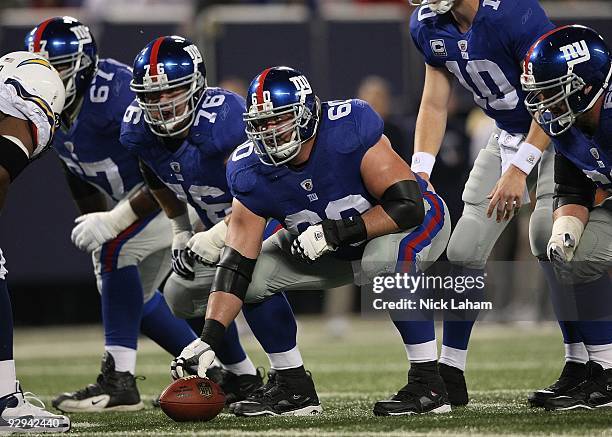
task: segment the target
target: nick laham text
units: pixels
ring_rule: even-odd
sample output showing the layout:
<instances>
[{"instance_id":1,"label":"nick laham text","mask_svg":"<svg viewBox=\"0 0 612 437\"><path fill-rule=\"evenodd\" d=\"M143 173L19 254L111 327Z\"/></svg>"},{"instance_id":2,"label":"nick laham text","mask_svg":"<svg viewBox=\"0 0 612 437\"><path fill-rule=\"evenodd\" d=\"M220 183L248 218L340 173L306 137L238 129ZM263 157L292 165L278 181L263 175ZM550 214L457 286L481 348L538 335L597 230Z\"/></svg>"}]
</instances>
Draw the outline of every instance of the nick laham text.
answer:
<instances>
[{"instance_id":1,"label":"nick laham text","mask_svg":"<svg viewBox=\"0 0 612 437\"><path fill-rule=\"evenodd\" d=\"M458 299L454 298L448 299L411 299L404 298L400 299L387 301L383 299L374 299L372 303L375 310L454 310L492 310L493 306L492 302L486 301L472 301L468 299Z\"/></svg>"}]
</instances>

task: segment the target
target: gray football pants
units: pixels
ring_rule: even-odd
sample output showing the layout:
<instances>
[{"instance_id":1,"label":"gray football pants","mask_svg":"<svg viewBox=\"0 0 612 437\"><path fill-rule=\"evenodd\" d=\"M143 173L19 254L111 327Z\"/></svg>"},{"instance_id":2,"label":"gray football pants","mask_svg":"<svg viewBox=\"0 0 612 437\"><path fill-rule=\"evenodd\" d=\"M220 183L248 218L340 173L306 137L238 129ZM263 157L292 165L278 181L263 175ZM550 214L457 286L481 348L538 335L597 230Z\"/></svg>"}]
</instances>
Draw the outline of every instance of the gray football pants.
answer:
<instances>
[{"instance_id":1,"label":"gray football pants","mask_svg":"<svg viewBox=\"0 0 612 437\"><path fill-rule=\"evenodd\" d=\"M463 192L464 210L451 236L447 250L447 255L450 262L454 264L476 269L484 268L488 258L497 240L507 225L508 221L496 222L495 211L491 219L485 215L490 201L487 197L501 176L501 162L499 140L499 128L490 137L486 147L480 151L471 171ZM554 187L553 173L554 169L554 154L550 148L543 154L537 169L538 173L536 192L536 205L530 219L529 234L532 253L539 258L546 257L546 246L551 234L552 224L552 199Z\"/></svg>"}]
</instances>

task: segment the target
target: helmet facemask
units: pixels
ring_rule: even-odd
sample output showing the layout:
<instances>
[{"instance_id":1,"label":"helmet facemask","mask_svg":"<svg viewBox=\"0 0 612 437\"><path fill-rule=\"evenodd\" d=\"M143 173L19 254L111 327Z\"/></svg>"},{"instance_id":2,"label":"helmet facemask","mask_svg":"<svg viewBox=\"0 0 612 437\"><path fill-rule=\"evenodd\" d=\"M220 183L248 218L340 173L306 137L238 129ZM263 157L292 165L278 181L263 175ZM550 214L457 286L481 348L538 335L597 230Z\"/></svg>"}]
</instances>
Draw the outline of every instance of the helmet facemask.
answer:
<instances>
[{"instance_id":1,"label":"helmet facemask","mask_svg":"<svg viewBox=\"0 0 612 437\"><path fill-rule=\"evenodd\" d=\"M168 81L165 74L143 77L143 85L132 82L131 88L136 94L138 103L143 112L145 121L156 136L170 137L182 134L190 128L194 121L197 104L206 86L205 80L199 70L186 77ZM167 101L161 102L151 102L146 99L152 94L181 88L185 88L184 92Z\"/></svg>"},{"instance_id":2,"label":"helmet facemask","mask_svg":"<svg viewBox=\"0 0 612 437\"><path fill-rule=\"evenodd\" d=\"M253 104L244 116L246 124L246 133L249 139L254 143L256 153L264 164L277 166L289 162L299 154L302 144L310 138L302 138L302 131L312 119L313 115L306 105L300 103L283 106L272 110L268 109L269 101L262 104ZM271 121L276 121L273 125L269 126Z\"/></svg>"},{"instance_id":3,"label":"helmet facemask","mask_svg":"<svg viewBox=\"0 0 612 437\"><path fill-rule=\"evenodd\" d=\"M77 97L78 92L77 87L78 76L84 73L87 69L91 67L94 62L89 56L82 52L78 52L72 54L60 56L52 57L49 58L49 62L56 68L65 87L66 93L66 98L64 108L69 108L71 104L73 104Z\"/></svg>"},{"instance_id":4,"label":"helmet facemask","mask_svg":"<svg viewBox=\"0 0 612 437\"><path fill-rule=\"evenodd\" d=\"M427 6L434 12L438 14L442 14L446 13L450 11L454 5L455 0L409 0L409 3L414 6Z\"/></svg>"},{"instance_id":5,"label":"helmet facemask","mask_svg":"<svg viewBox=\"0 0 612 437\"><path fill-rule=\"evenodd\" d=\"M558 78L537 83L533 74L522 74L521 81L523 90L529 92L525 100L525 106L537 123L544 128L553 136L558 136L570 129L575 123L577 117L591 109L607 87L612 69L608 73L607 78L601 89L596 92L580 77L570 69L567 74Z\"/></svg>"}]
</instances>

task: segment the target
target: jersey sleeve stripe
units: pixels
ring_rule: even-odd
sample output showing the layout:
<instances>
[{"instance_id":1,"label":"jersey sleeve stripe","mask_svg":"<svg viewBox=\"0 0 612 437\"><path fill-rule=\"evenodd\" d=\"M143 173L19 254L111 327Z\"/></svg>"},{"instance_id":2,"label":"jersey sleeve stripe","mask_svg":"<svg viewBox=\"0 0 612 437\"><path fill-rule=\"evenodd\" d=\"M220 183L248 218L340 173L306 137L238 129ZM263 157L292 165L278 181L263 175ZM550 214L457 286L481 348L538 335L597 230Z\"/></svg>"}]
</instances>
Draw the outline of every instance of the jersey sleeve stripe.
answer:
<instances>
[{"instance_id":1,"label":"jersey sleeve stripe","mask_svg":"<svg viewBox=\"0 0 612 437\"><path fill-rule=\"evenodd\" d=\"M263 94L263 89L266 77L271 69L272 68L268 68L262 72L259 79L259 82L256 93L257 98L257 102L258 104L262 104L264 103Z\"/></svg>"},{"instance_id":2,"label":"jersey sleeve stripe","mask_svg":"<svg viewBox=\"0 0 612 437\"><path fill-rule=\"evenodd\" d=\"M156 76L159 74L157 69L158 59L158 55L160 47L165 37L159 37L155 42L151 48L150 63L150 76Z\"/></svg>"},{"instance_id":3,"label":"jersey sleeve stripe","mask_svg":"<svg viewBox=\"0 0 612 437\"><path fill-rule=\"evenodd\" d=\"M40 42L44 31L47 26L52 20L54 18L51 18L44 21L44 22L40 24L35 34L34 39L34 44L33 51L36 52L40 52L41 48Z\"/></svg>"}]
</instances>

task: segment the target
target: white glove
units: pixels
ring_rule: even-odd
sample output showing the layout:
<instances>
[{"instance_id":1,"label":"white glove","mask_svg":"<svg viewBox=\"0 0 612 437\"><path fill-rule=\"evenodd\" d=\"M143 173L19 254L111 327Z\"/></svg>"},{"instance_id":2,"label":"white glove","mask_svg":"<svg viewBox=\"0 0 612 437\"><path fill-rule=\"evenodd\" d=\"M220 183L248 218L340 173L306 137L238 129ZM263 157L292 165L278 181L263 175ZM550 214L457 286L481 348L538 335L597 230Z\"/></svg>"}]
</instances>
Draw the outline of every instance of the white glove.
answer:
<instances>
[{"instance_id":1,"label":"white glove","mask_svg":"<svg viewBox=\"0 0 612 437\"><path fill-rule=\"evenodd\" d=\"M303 261L310 263L314 261L324 254L335 249L327 243L322 226L319 224L310 226L294 240L291 246L291 251L292 255Z\"/></svg>"},{"instance_id":2,"label":"white glove","mask_svg":"<svg viewBox=\"0 0 612 437\"><path fill-rule=\"evenodd\" d=\"M219 260L221 251L225 244L225 240L228 227L224 220L222 220L206 231L197 233L187 242L187 246L191 252L192 258L201 263L207 265L215 265Z\"/></svg>"},{"instance_id":3,"label":"white glove","mask_svg":"<svg viewBox=\"0 0 612 437\"><path fill-rule=\"evenodd\" d=\"M196 374L200 377L206 377L206 371L211 366L215 359L215 353L210 346L199 338L197 338L183 349L180 355L173 360L171 364L171 375L174 380L187 376Z\"/></svg>"},{"instance_id":4,"label":"white glove","mask_svg":"<svg viewBox=\"0 0 612 437\"><path fill-rule=\"evenodd\" d=\"M80 216L75 219L76 226L72 229L71 239L77 248L89 252L93 251L105 243L117 237L123 231L138 219L131 207L128 200L119 204L114 208L107 212L100 212L85 214Z\"/></svg>"},{"instance_id":5,"label":"white glove","mask_svg":"<svg viewBox=\"0 0 612 437\"><path fill-rule=\"evenodd\" d=\"M547 254L550 261L556 264L563 264L572 260L584 229L584 225L581 220L573 216L563 216L556 219L553 225L552 234L547 246Z\"/></svg>"}]
</instances>

